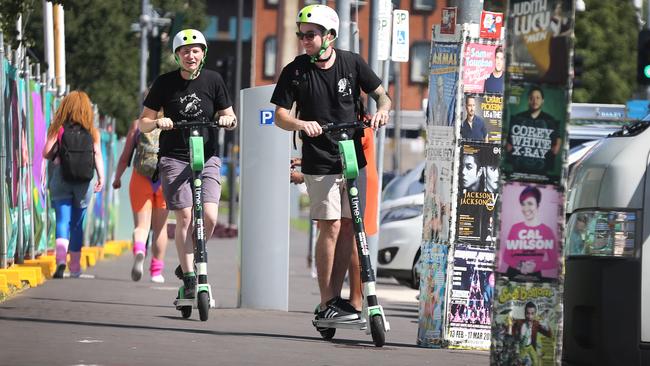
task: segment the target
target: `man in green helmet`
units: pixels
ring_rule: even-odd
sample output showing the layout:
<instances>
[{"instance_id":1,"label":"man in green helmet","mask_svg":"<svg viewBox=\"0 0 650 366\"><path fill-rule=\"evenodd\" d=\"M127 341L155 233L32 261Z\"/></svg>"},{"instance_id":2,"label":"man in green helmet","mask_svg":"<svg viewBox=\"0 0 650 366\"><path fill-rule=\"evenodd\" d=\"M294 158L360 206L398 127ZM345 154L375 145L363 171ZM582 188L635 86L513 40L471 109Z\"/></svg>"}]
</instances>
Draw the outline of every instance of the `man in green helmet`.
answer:
<instances>
[{"instance_id":1,"label":"man in green helmet","mask_svg":"<svg viewBox=\"0 0 650 366\"><path fill-rule=\"evenodd\" d=\"M189 130L173 129L175 121L218 121L219 126L229 129L235 129L237 121L225 83L217 72L203 68L207 50L207 43L202 33L193 29L187 29L179 32L173 39L173 48L174 56L180 68L157 77L144 101L144 107L140 119L140 131L149 132L159 127L162 131L159 138L159 168L165 200L169 209L174 211L176 220L175 239L185 289L184 298L193 298L197 281L194 271L194 252L191 227L192 219L192 189L190 182L192 175L190 164L189 139ZM205 228L205 238L209 239L217 222L218 206L221 191L220 174L221 161L218 155L218 129L206 127L202 129L204 148L205 165L202 174L202 182ZM164 113L164 118L157 118L157 113L162 109Z\"/></svg>"},{"instance_id":2,"label":"man in green helmet","mask_svg":"<svg viewBox=\"0 0 650 366\"><path fill-rule=\"evenodd\" d=\"M316 265L321 298L316 317L320 319L347 321L359 319L358 310L340 296L344 278L353 250L353 231L350 210L337 142L328 135L322 133L321 124L354 122L358 120L358 105L361 89L377 102L378 110L368 123L375 129L388 123L391 102L378 77L358 54L333 48L333 43L338 35L339 25L338 16L334 10L324 5L310 5L303 8L297 16L298 36L305 51L283 69L271 100L276 106L276 123L280 128L290 131L299 131L302 139L302 170L304 174L310 200L310 217L318 221L320 231L316 245ZM353 135L360 174L360 186L364 186L366 160L363 153L361 139L363 131L357 130ZM289 113L294 103L298 112L295 117ZM348 240L337 240L339 236Z\"/></svg>"}]
</instances>

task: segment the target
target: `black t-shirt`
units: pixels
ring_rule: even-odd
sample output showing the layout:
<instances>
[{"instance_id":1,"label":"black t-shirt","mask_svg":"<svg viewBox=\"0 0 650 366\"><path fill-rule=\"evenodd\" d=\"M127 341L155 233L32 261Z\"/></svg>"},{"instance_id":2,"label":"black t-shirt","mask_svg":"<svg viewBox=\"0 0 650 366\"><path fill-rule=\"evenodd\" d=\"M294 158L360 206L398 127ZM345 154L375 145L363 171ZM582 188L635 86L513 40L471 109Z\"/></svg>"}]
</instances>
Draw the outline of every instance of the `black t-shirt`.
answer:
<instances>
[{"instance_id":1,"label":"black t-shirt","mask_svg":"<svg viewBox=\"0 0 650 366\"><path fill-rule=\"evenodd\" d=\"M354 122L358 119L354 101L359 98L361 89L366 93L373 91L381 85L381 81L367 64L358 54L336 49L336 58L333 66L327 69L320 69L310 62L310 57L304 54L297 57L283 69L270 102L286 109L291 109L293 102L297 103L300 120L317 121L321 124ZM338 174L342 171L337 142L329 134L325 133L315 137L309 137L305 134L300 134L303 140L302 151L303 162L302 172L308 174ZM355 143L358 166L363 168L366 164L361 143L363 131L357 130L353 137Z\"/></svg>"},{"instance_id":2,"label":"black t-shirt","mask_svg":"<svg viewBox=\"0 0 650 366\"><path fill-rule=\"evenodd\" d=\"M144 102L144 106L156 111L163 107L164 115L174 121L186 120L191 121L213 121L218 110L229 108L232 104L222 77L215 71L203 69L198 77L193 80L186 80L181 77L180 70L176 70L159 76L154 82ZM173 129L161 131L159 142L159 155L170 157L189 162L189 129ZM204 128L202 132L204 140L204 155L206 160L212 156L216 156L218 149L218 128Z\"/></svg>"}]
</instances>

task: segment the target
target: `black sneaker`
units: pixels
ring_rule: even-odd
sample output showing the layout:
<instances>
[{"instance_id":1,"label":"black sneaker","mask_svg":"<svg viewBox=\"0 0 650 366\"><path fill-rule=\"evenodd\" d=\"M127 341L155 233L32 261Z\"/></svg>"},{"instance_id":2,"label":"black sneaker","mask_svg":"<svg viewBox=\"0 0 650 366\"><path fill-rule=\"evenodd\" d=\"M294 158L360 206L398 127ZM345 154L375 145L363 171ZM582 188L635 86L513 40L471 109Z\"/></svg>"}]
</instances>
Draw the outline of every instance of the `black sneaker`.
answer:
<instances>
[{"instance_id":1,"label":"black sneaker","mask_svg":"<svg viewBox=\"0 0 650 366\"><path fill-rule=\"evenodd\" d=\"M179 280L183 280L184 274L184 273L181 266L180 267L180 263L175 269L174 273ZM196 265L194 265L194 272L196 272Z\"/></svg>"},{"instance_id":2,"label":"black sneaker","mask_svg":"<svg viewBox=\"0 0 650 366\"><path fill-rule=\"evenodd\" d=\"M197 281L197 277L195 276L185 276L183 277L184 289L184 293L183 295L185 299L193 299L195 296Z\"/></svg>"},{"instance_id":3,"label":"black sneaker","mask_svg":"<svg viewBox=\"0 0 650 366\"><path fill-rule=\"evenodd\" d=\"M66 264L60 263L62 264L58 264L55 273L53 274L53 278L57 278L58 279L63 278L64 273L66 266Z\"/></svg>"},{"instance_id":4,"label":"black sneaker","mask_svg":"<svg viewBox=\"0 0 650 366\"><path fill-rule=\"evenodd\" d=\"M349 313L356 313L359 317L362 311L358 310L351 304L349 300L341 298L342 297L337 297L335 302L338 307L343 310Z\"/></svg>"},{"instance_id":5,"label":"black sneaker","mask_svg":"<svg viewBox=\"0 0 650 366\"><path fill-rule=\"evenodd\" d=\"M327 307L323 310L316 314L317 320L347 321L358 320L359 316L356 310L352 312L345 310L338 306L338 298L335 298L327 302Z\"/></svg>"}]
</instances>

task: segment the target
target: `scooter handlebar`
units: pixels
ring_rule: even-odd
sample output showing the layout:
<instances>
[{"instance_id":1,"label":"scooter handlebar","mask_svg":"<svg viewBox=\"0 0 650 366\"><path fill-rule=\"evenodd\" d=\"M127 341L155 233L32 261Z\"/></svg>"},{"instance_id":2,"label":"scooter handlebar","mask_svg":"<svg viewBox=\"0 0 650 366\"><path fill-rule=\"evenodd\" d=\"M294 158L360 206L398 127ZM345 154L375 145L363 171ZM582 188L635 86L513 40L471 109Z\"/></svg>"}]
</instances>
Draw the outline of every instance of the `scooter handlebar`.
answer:
<instances>
[{"instance_id":1,"label":"scooter handlebar","mask_svg":"<svg viewBox=\"0 0 650 366\"><path fill-rule=\"evenodd\" d=\"M321 126L323 132L332 132L340 130L351 129L361 129L370 127L364 123L359 121L354 122L333 123L329 123Z\"/></svg>"},{"instance_id":2,"label":"scooter handlebar","mask_svg":"<svg viewBox=\"0 0 650 366\"><path fill-rule=\"evenodd\" d=\"M216 128L220 128L217 121L208 121L181 120L173 122L173 129L183 129L200 128L205 127Z\"/></svg>"}]
</instances>

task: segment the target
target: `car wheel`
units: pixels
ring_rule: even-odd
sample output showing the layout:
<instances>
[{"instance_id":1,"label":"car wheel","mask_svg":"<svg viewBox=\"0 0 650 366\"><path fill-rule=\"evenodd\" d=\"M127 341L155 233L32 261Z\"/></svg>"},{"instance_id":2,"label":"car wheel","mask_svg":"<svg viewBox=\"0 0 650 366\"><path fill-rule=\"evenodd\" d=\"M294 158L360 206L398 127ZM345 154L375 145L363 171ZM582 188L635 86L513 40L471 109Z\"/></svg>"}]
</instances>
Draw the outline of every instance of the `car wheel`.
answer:
<instances>
[{"instance_id":1,"label":"car wheel","mask_svg":"<svg viewBox=\"0 0 650 366\"><path fill-rule=\"evenodd\" d=\"M411 288L414 289L419 289L420 285L420 278L419 263L420 251L419 249L414 260L411 272Z\"/></svg>"},{"instance_id":2,"label":"car wheel","mask_svg":"<svg viewBox=\"0 0 650 366\"><path fill-rule=\"evenodd\" d=\"M420 276L419 272L418 265L420 254L420 250L418 250L411 269L411 273L410 278L397 279L398 283L403 284L401 285L407 286L413 289L419 289L420 283L419 285Z\"/></svg>"}]
</instances>

